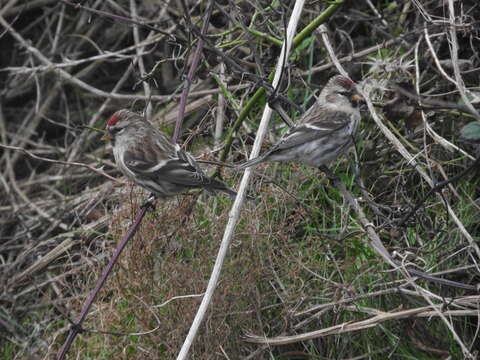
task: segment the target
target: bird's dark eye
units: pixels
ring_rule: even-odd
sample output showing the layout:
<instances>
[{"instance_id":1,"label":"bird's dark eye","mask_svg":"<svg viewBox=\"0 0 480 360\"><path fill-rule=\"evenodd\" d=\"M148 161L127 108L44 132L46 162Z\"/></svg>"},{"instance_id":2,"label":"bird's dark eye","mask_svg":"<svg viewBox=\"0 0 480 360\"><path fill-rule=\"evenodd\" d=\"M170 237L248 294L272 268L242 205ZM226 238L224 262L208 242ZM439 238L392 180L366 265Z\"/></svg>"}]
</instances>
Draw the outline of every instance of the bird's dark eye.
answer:
<instances>
[{"instance_id":1,"label":"bird's dark eye","mask_svg":"<svg viewBox=\"0 0 480 360\"><path fill-rule=\"evenodd\" d=\"M121 132L123 129L124 131L124 128L118 127L114 127L110 128L110 133L113 134L117 134Z\"/></svg>"}]
</instances>

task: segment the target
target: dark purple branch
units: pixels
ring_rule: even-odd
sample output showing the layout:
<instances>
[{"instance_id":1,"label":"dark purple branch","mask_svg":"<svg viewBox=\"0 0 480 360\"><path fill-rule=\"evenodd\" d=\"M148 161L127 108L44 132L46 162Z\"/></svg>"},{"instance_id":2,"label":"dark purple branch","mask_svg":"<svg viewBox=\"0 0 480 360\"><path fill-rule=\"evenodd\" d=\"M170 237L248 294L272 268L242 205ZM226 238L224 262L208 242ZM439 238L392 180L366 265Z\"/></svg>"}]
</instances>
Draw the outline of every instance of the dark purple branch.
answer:
<instances>
[{"instance_id":1,"label":"dark purple branch","mask_svg":"<svg viewBox=\"0 0 480 360\"><path fill-rule=\"evenodd\" d=\"M171 140L176 143L178 139L183 122L184 116L188 95L192 81L198 65L203 48L204 44L204 40L201 38L199 38L197 44L192 60L182 93L180 100L179 107L175 127L174 134ZM202 35L205 35L207 32L211 14L213 10L214 0L210 0L205 16L201 31Z\"/></svg>"},{"instance_id":2,"label":"dark purple branch","mask_svg":"<svg viewBox=\"0 0 480 360\"><path fill-rule=\"evenodd\" d=\"M64 344L57 355L57 360L63 360L75 338L82 330L82 325L94 300L111 272L113 267L127 243L135 234L143 218L147 211L149 206L143 206L134 223L119 244L106 268L105 268L94 289L85 303L78 318L72 326L67 338Z\"/></svg>"}]
</instances>

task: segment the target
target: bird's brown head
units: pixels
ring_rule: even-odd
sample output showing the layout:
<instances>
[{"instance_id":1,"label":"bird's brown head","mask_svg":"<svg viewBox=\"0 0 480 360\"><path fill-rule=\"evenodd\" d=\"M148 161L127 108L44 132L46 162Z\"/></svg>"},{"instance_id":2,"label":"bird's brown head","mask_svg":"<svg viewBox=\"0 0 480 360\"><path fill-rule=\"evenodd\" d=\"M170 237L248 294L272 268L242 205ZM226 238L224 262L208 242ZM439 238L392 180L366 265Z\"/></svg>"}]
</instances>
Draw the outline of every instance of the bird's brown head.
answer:
<instances>
[{"instance_id":1,"label":"bird's brown head","mask_svg":"<svg viewBox=\"0 0 480 360\"><path fill-rule=\"evenodd\" d=\"M358 92L356 88L357 84L348 78L342 75L338 75L331 78L323 89L320 95L319 101L324 104L328 106L328 105L345 108L345 107L352 108L350 107L356 108L360 102L365 101L362 97Z\"/></svg>"},{"instance_id":2,"label":"bird's brown head","mask_svg":"<svg viewBox=\"0 0 480 360\"><path fill-rule=\"evenodd\" d=\"M107 120L106 127L106 132L102 139L108 141L114 141L116 136L122 134L127 127L138 121L142 121L142 117L138 114L126 109L122 109L117 111Z\"/></svg>"}]
</instances>

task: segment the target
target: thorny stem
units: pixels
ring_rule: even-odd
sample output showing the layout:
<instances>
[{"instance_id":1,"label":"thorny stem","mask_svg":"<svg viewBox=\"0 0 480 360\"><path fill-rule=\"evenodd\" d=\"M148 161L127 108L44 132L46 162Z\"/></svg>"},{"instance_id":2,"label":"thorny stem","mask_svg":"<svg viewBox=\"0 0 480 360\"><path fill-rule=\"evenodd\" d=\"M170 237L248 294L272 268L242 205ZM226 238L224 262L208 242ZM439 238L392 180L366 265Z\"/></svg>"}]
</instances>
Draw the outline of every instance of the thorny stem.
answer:
<instances>
[{"instance_id":1,"label":"thorny stem","mask_svg":"<svg viewBox=\"0 0 480 360\"><path fill-rule=\"evenodd\" d=\"M80 314L75 322L73 323L67 338L64 344L57 355L56 360L63 360L71 345L76 337L82 330L82 325L97 295L105 283L115 264L126 245L129 240L133 237L141 223L142 220L149 208L153 206L150 202L148 206L142 207L140 212L137 216L134 223L120 242L106 268L105 268L94 289L87 300L84 304Z\"/></svg>"}]
</instances>

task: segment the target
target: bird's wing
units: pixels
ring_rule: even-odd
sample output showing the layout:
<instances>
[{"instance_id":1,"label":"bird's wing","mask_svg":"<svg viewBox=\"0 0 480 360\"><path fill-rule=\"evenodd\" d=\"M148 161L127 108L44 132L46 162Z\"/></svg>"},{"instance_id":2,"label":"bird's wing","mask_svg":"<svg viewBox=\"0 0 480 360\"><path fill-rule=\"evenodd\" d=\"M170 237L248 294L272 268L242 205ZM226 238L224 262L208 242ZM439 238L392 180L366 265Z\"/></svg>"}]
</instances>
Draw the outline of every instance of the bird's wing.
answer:
<instances>
[{"instance_id":1,"label":"bird's wing","mask_svg":"<svg viewBox=\"0 0 480 360\"><path fill-rule=\"evenodd\" d=\"M131 171L153 179L164 180L176 184L195 187L196 186L207 185L211 183L211 179L206 176L197 164L193 157L178 146L173 144L163 135L162 141L155 141L154 143L142 142L138 142L138 148L124 151L124 162L126 167Z\"/></svg>"},{"instance_id":2,"label":"bird's wing","mask_svg":"<svg viewBox=\"0 0 480 360\"><path fill-rule=\"evenodd\" d=\"M300 124L290 130L284 137L271 151L282 150L290 148L313 141L326 136L343 128L348 126L351 118L351 115L345 112L322 112L319 116L310 118L308 123Z\"/></svg>"}]
</instances>

